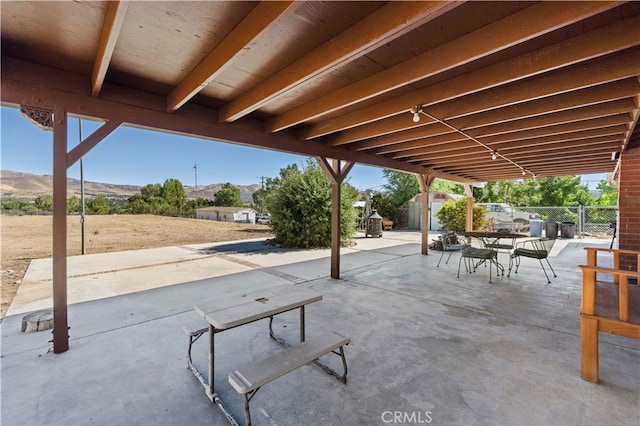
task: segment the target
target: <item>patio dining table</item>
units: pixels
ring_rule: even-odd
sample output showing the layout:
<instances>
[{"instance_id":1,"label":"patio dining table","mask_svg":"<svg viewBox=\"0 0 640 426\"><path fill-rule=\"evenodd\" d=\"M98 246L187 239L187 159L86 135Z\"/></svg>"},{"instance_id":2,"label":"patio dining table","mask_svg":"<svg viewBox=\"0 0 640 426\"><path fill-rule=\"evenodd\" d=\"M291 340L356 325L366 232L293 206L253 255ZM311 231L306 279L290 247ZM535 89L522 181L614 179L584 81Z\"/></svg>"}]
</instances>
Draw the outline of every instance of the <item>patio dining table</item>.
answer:
<instances>
[{"instance_id":1,"label":"patio dining table","mask_svg":"<svg viewBox=\"0 0 640 426\"><path fill-rule=\"evenodd\" d=\"M526 234L504 232L482 231L465 231L463 232L458 232L458 235L470 238L475 238L479 240L484 248L495 249L499 254L501 249L509 253L509 263L511 263L511 251L514 247L517 239L526 238L530 236ZM504 270L504 266L500 265L503 268ZM496 257L496 263L497 261L497 255Z\"/></svg>"}]
</instances>

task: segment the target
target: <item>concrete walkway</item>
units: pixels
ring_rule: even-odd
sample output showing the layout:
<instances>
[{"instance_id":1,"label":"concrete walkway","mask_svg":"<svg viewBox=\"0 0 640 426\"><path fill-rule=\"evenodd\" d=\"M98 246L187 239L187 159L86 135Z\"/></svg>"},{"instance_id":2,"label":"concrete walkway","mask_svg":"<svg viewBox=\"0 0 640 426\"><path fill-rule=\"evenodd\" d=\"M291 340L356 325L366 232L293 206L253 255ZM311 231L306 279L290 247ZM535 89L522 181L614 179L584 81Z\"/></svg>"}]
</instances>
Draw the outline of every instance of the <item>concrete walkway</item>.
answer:
<instances>
[{"instance_id":1,"label":"concrete walkway","mask_svg":"<svg viewBox=\"0 0 640 426\"><path fill-rule=\"evenodd\" d=\"M33 261L2 325L1 419L2 425L163 425L228 424L220 411L207 399L200 384L186 368L186 338L180 326L196 318L192 308L199 301L231 293L284 284L306 286L324 294L323 300L307 307L307 335L332 328L352 337L346 352L349 368L348 385L343 385L314 366L305 366L265 386L251 402L254 425L478 424L640 424L640 346L637 341L606 335L600 338L600 385L580 380L579 315L581 275L577 265L585 262L583 246L608 245L610 241L558 240L550 259L558 275L548 285L537 261L525 258L518 274L501 277L489 284L486 269L456 278L459 254L453 254L450 264L435 268L441 253L421 256L419 233L386 231L382 239L356 238L357 246L341 251L341 280L330 279L329 250L288 250L267 246L260 240L69 257L70 350L62 355L50 353L50 332L20 333L20 322L25 313L51 306L51 259ZM243 420L242 400L225 380L227 372L282 349L268 337L265 320L219 334L216 339L216 387L236 417ZM298 313L281 314L274 323L278 332L296 338ZM202 370L206 370L207 346L203 339L194 346L194 360Z\"/></svg>"}]
</instances>

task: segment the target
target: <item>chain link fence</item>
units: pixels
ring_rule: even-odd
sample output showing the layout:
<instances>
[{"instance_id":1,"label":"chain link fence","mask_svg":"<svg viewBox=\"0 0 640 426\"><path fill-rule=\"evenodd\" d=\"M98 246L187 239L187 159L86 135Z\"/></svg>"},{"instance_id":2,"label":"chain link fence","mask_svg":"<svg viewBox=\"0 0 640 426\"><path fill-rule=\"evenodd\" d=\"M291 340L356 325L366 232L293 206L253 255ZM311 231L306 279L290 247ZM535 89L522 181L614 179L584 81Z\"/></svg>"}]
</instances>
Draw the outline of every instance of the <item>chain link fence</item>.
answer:
<instances>
[{"instance_id":1,"label":"chain link fence","mask_svg":"<svg viewBox=\"0 0 640 426\"><path fill-rule=\"evenodd\" d=\"M515 211L524 212L531 214L537 214L544 223L555 222L561 227L563 225L575 226L575 233L579 236L589 236L605 238L612 237L614 233L615 227L614 223L617 219L618 207L584 206L576 206L574 207L518 207L514 208Z\"/></svg>"},{"instance_id":2,"label":"chain link fence","mask_svg":"<svg viewBox=\"0 0 640 426\"><path fill-rule=\"evenodd\" d=\"M611 238L614 234L618 211L618 207L586 206L565 207L550 206L546 207L519 207L504 209L494 221L494 230L514 231L521 233L529 233L533 236L549 236L556 235L564 238L583 237ZM409 207L402 207L398 209L399 225L396 229L402 229L419 230L421 226L420 218L422 209L420 203L410 203ZM441 224L433 217L429 217L429 230L441 230ZM431 203L431 215L436 216L438 209L435 204L441 205L443 203ZM487 221L497 213L488 210L486 214ZM511 223L515 229L508 228L501 229Z\"/></svg>"},{"instance_id":3,"label":"chain link fence","mask_svg":"<svg viewBox=\"0 0 640 426\"><path fill-rule=\"evenodd\" d=\"M10 216L51 216L53 213L50 211L35 209L0 209L0 214Z\"/></svg>"}]
</instances>

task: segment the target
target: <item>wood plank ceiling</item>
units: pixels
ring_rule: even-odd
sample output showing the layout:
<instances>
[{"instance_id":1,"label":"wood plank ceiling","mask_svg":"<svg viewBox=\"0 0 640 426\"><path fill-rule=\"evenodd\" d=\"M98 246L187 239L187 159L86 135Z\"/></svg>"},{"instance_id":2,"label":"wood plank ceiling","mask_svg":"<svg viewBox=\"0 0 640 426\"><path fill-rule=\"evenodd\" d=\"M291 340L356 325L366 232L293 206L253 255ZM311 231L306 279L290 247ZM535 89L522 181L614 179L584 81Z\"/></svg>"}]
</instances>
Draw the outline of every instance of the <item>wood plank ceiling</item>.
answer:
<instances>
[{"instance_id":1,"label":"wood plank ceiling","mask_svg":"<svg viewBox=\"0 0 640 426\"><path fill-rule=\"evenodd\" d=\"M441 2L437 1L347 2L150 1L116 2L82 1L45 2L1 1L2 72L2 102L6 105L37 103L44 106L62 102L69 113L218 140L310 155L341 159L466 182L517 179L524 177L610 172L617 166L611 155L636 142L640 95L640 2Z\"/></svg>"}]
</instances>

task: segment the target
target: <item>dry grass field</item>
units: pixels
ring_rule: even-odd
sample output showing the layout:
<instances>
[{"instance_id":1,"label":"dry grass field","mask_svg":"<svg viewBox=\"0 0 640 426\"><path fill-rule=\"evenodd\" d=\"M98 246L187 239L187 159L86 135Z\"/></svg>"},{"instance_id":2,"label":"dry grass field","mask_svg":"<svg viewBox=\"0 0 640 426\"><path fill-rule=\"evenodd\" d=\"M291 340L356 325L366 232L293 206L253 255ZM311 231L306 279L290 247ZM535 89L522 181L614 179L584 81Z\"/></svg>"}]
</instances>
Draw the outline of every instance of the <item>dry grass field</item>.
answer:
<instances>
[{"instance_id":1,"label":"dry grass field","mask_svg":"<svg viewBox=\"0 0 640 426\"><path fill-rule=\"evenodd\" d=\"M216 222L202 220L143 215L86 216L85 225L85 245L87 254L131 250L187 244L192 244L258 238L271 236L269 228L265 225ZM0 216L1 257L2 271L1 311L0 318L3 318L32 259L52 257L52 216ZM67 255L81 255L81 225L79 216L68 216L67 244Z\"/></svg>"}]
</instances>

